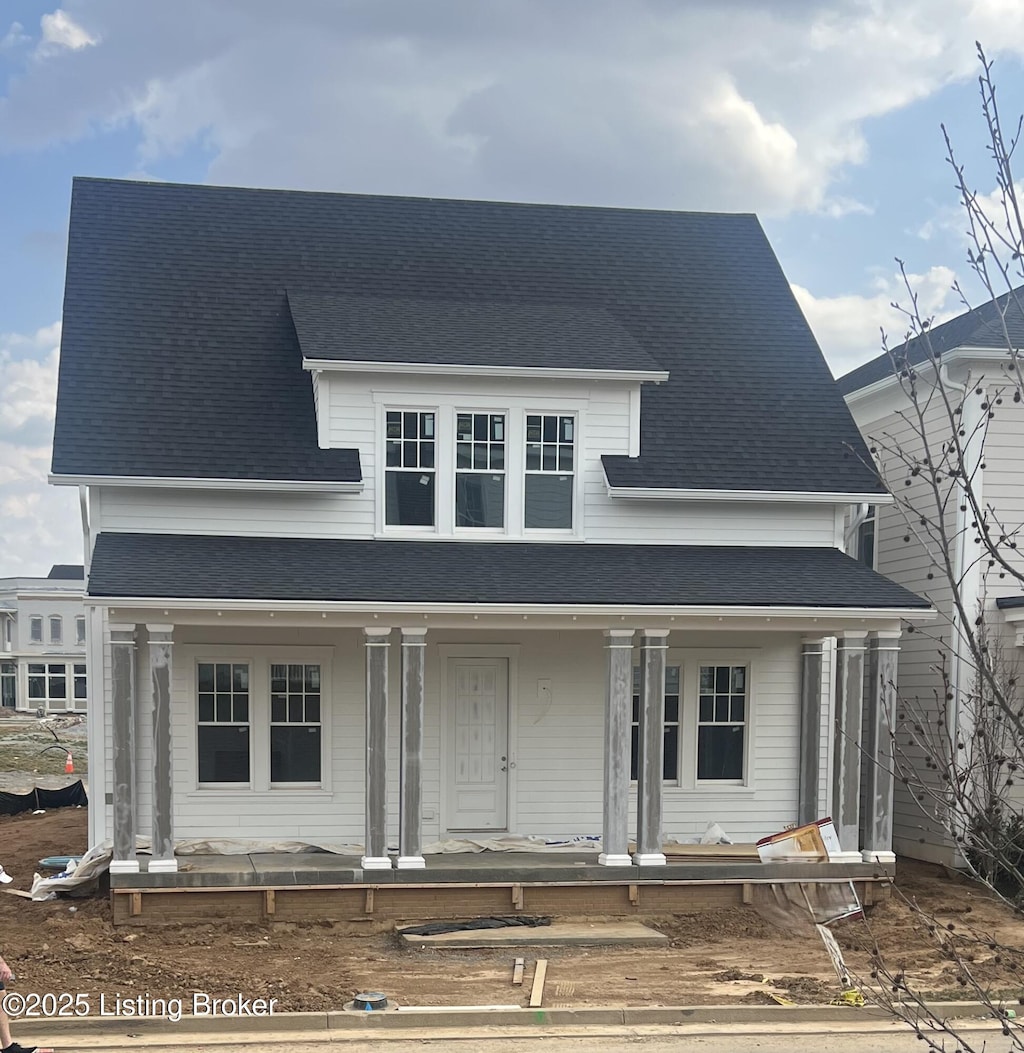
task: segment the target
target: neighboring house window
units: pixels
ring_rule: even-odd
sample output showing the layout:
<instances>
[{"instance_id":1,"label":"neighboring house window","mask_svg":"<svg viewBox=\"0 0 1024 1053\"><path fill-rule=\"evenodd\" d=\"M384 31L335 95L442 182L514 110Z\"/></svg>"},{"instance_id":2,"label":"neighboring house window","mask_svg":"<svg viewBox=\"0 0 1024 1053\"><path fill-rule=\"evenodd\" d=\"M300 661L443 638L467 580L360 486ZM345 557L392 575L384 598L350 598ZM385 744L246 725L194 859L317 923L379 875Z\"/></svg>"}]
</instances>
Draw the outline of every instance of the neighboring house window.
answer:
<instances>
[{"instance_id":1,"label":"neighboring house window","mask_svg":"<svg viewBox=\"0 0 1024 1053\"><path fill-rule=\"evenodd\" d=\"M433 527L435 523L435 476L436 418L434 412L402 411L386 411L385 463L385 523L389 526Z\"/></svg>"},{"instance_id":2,"label":"neighboring house window","mask_svg":"<svg viewBox=\"0 0 1024 1053\"><path fill-rule=\"evenodd\" d=\"M62 618L59 616L51 616L49 619L49 636L51 644L61 644L63 641Z\"/></svg>"},{"instance_id":3,"label":"neighboring house window","mask_svg":"<svg viewBox=\"0 0 1024 1053\"><path fill-rule=\"evenodd\" d=\"M868 506L865 518L861 523L858 529L857 540L857 556L858 560L873 568L875 567L876 549L876 536L877 506Z\"/></svg>"},{"instance_id":4,"label":"neighboring house window","mask_svg":"<svg viewBox=\"0 0 1024 1053\"><path fill-rule=\"evenodd\" d=\"M35 643L42 643L43 639L43 621L42 617L32 617L30 620L30 642Z\"/></svg>"},{"instance_id":5,"label":"neighboring house window","mask_svg":"<svg viewBox=\"0 0 1024 1053\"><path fill-rule=\"evenodd\" d=\"M81 616L76 618L76 645L84 645L86 642L86 618Z\"/></svg>"},{"instance_id":6,"label":"neighboring house window","mask_svg":"<svg viewBox=\"0 0 1024 1053\"><path fill-rule=\"evenodd\" d=\"M271 742L270 783L319 783L321 779L321 670L318 664L289 664L271 664Z\"/></svg>"},{"instance_id":7,"label":"neighboring house window","mask_svg":"<svg viewBox=\"0 0 1024 1053\"><path fill-rule=\"evenodd\" d=\"M203 783L249 783L250 774L249 667L246 663L202 662L197 664L198 768L198 782Z\"/></svg>"},{"instance_id":8,"label":"neighboring house window","mask_svg":"<svg viewBox=\"0 0 1024 1053\"><path fill-rule=\"evenodd\" d=\"M503 528L505 524L505 462L506 424L504 414L458 412L456 416L455 526L461 528Z\"/></svg>"},{"instance_id":9,"label":"neighboring house window","mask_svg":"<svg viewBox=\"0 0 1024 1053\"><path fill-rule=\"evenodd\" d=\"M48 708L61 709L67 708L67 671L64 663L29 663L28 668L28 701L42 704Z\"/></svg>"},{"instance_id":10,"label":"neighboring house window","mask_svg":"<svg viewBox=\"0 0 1024 1053\"><path fill-rule=\"evenodd\" d=\"M570 415L527 414L526 419L525 501L524 524L525 529L571 529L573 524L573 498L575 463L575 418Z\"/></svg>"},{"instance_id":11,"label":"neighboring house window","mask_svg":"<svg viewBox=\"0 0 1024 1053\"><path fill-rule=\"evenodd\" d=\"M87 699L87 666L83 663L74 663L74 682L73 687L74 697L76 704L80 702L84 703Z\"/></svg>"},{"instance_id":12,"label":"neighboring house window","mask_svg":"<svg viewBox=\"0 0 1024 1053\"><path fill-rule=\"evenodd\" d=\"M680 668L676 666L667 666L665 673L665 713L663 777L665 781L677 781L679 776L680 706ZM633 667L633 680L630 779L637 780L639 771L639 721L641 700L640 695L640 667Z\"/></svg>"},{"instance_id":13,"label":"neighboring house window","mask_svg":"<svg viewBox=\"0 0 1024 1053\"><path fill-rule=\"evenodd\" d=\"M4 636L6 647L10 649L12 642L12 629L13 619L10 617L4 617Z\"/></svg>"},{"instance_id":14,"label":"neighboring house window","mask_svg":"<svg viewBox=\"0 0 1024 1053\"><path fill-rule=\"evenodd\" d=\"M17 700L17 668L16 663L8 661L0 662L0 707L7 708L16 708Z\"/></svg>"},{"instance_id":15,"label":"neighboring house window","mask_svg":"<svg viewBox=\"0 0 1024 1053\"><path fill-rule=\"evenodd\" d=\"M744 777L745 735L748 706L748 669L742 665L701 665L699 676L697 762L697 781L742 781Z\"/></svg>"}]
</instances>

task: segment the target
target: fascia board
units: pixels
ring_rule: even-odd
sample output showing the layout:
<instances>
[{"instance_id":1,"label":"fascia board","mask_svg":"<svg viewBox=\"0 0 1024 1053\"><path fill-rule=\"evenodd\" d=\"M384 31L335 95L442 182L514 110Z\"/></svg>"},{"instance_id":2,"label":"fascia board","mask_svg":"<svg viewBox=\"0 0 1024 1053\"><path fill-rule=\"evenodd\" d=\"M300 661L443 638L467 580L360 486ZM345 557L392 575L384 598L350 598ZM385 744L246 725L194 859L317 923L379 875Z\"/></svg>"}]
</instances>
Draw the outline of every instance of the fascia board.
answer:
<instances>
[{"instance_id":1,"label":"fascia board","mask_svg":"<svg viewBox=\"0 0 1024 1053\"><path fill-rule=\"evenodd\" d=\"M626 499L697 501L822 504L888 504L893 502L893 496L887 492L871 493L778 491L655 488L612 486L605 477L608 495L613 498Z\"/></svg>"},{"instance_id":2,"label":"fascia board","mask_svg":"<svg viewBox=\"0 0 1024 1053\"><path fill-rule=\"evenodd\" d=\"M611 370L580 368L561 368L446 364L314 359L303 358L303 368L312 371L371 373L390 373L416 375L508 377L546 379L562 379L640 383L647 382L660 383L668 380L669 372L662 370Z\"/></svg>"},{"instance_id":3,"label":"fascia board","mask_svg":"<svg viewBox=\"0 0 1024 1053\"><path fill-rule=\"evenodd\" d=\"M812 607L717 605L688 606L664 605L450 603L403 603L368 601L265 600L164 597L87 596L90 605L109 608L222 610L312 613L364 613L372 615L486 614L509 615L590 615L606 617L715 617L724 619L732 617L775 619L848 618L930 621L938 615L934 608Z\"/></svg>"},{"instance_id":4,"label":"fascia board","mask_svg":"<svg viewBox=\"0 0 1024 1053\"><path fill-rule=\"evenodd\" d=\"M82 486L138 487L188 489L207 489L276 492L335 493L357 493L364 489L364 481L298 480L259 480L176 477L91 476L55 474L51 473L48 477L49 484L60 486Z\"/></svg>"}]
</instances>

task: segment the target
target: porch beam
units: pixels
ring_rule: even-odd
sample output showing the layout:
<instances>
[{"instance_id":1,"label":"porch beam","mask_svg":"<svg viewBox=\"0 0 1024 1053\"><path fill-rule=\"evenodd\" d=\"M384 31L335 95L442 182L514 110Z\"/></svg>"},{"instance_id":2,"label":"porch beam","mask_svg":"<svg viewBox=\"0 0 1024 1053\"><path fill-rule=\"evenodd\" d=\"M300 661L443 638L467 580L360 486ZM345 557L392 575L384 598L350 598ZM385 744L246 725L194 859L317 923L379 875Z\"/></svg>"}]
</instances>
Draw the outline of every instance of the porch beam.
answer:
<instances>
[{"instance_id":1,"label":"porch beam","mask_svg":"<svg viewBox=\"0 0 1024 1053\"><path fill-rule=\"evenodd\" d=\"M632 858L637 866L662 866L667 864L663 849L662 825L664 745L665 677L668 629L644 629L641 636L639 737L639 763L637 797L637 851Z\"/></svg>"},{"instance_id":2,"label":"porch beam","mask_svg":"<svg viewBox=\"0 0 1024 1053\"><path fill-rule=\"evenodd\" d=\"M632 864L628 843L633 651L634 630L614 629L605 631L607 663L605 722L602 851L598 858L599 864L607 866L628 866Z\"/></svg>"},{"instance_id":3,"label":"porch beam","mask_svg":"<svg viewBox=\"0 0 1024 1053\"><path fill-rule=\"evenodd\" d=\"M833 772L833 816L842 852L833 862L861 861L859 810L861 783L861 754L865 645L866 631L847 631L838 636L836 657L835 728Z\"/></svg>"},{"instance_id":4,"label":"porch beam","mask_svg":"<svg viewBox=\"0 0 1024 1053\"><path fill-rule=\"evenodd\" d=\"M112 781L112 805L113 817L111 874L139 873L139 864L136 853L135 732L135 626L130 624L110 624L112 743L113 760Z\"/></svg>"},{"instance_id":5,"label":"porch beam","mask_svg":"<svg viewBox=\"0 0 1024 1053\"><path fill-rule=\"evenodd\" d=\"M399 869L425 869L425 860L422 853L422 778L423 756L423 714L425 683L425 628L402 628L401 634L402 697L401 702L402 737L401 746L400 825L399 854L396 862Z\"/></svg>"},{"instance_id":6,"label":"porch beam","mask_svg":"<svg viewBox=\"0 0 1024 1053\"><path fill-rule=\"evenodd\" d=\"M391 628L364 628L366 656L366 702L365 725L366 762L365 785L365 831L364 854L361 860L362 868L368 870L390 869L392 865L387 849L387 795L386 774L389 640Z\"/></svg>"},{"instance_id":7,"label":"porch beam","mask_svg":"<svg viewBox=\"0 0 1024 1053\"><path fill-rule=\"evenodd\" d=\"M894 743L896 688L900 632L872 632L868 638L867 715L867 739L864 744L866 762L869 766L866 781L863 857L864 862L894 864L897 860L892 850L893 802L895 774L894 769Z\"/></svg>"},{"instance_id":8,"label":"porch beam","mask_svg":"<svg viewBox=\"0 0 1024 1053\"><path fill-rule=\"evenodd\" d=\"M799 794L798 799L798 824L804 825L815 821L827 813L827 807L820 799L823 698L823 666L824 638L812 638L803 640L801 682Z\"/></svg>"},{"instance_id":9,"label":"porch beam","mask_svg":"<svg viewBox=\"0 0 1024 1053\"><path fill-rule=\"evenodd\" d=\"M173 625L149 624L147 628L149 641L149 666L151 671L153 700L152 721L153 780L152 785L152 839L149 872L176 872L178 868L174 853L173 820L173 755L171 731L171 686Z\"/></svg>"}]
</instances>

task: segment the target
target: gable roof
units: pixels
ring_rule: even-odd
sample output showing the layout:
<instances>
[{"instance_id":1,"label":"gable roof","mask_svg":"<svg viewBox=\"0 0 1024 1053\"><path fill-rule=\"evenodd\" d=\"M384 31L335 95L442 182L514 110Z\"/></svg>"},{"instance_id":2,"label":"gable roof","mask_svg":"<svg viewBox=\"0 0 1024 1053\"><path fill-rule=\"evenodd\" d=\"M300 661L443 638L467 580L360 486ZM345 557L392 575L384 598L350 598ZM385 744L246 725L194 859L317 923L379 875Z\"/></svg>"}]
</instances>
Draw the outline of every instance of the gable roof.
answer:
<instances>
[{"instance_id":1,"label":"gable roof","mask_svg":"<svg viewBox=\"0 0 1024 1053\"><path fill-rule=\"evenodd\" d=\"M58 564L52 566L47 576L48 579L67 580L85 580L84 565L72 565Z\"/></svg>"},{"instance_id":2,"label":"gable roof","mask_svg":"<svg viewBox=\"0 0 1024 1053\"><path fill-rule=\"evenodd\" d=\"M988 301L930 329L927 342L922 334L891 348L897 360L914 366L926 361L930 350L940 355L960 347L1000 350L1007 350L1007 333L1015 348L1024 348L1024 313L1021 309L1021 303L1024 298L1024 285L993 300ZM844 395L859 390L893 375L893 364L889 354L884 352L879 356L849 372L836 382Z\"/></svg>"},{"instance_id":3,"label":"gable roof","mask_svg":"<svg viewBox=\"0 0 1024 1053\"><path fill-rule=\"evenodd\" d=\"M489 301L436 300L341 294L316 296L288 289L288 302L304 359L375 363L380 362L530 368L560 368L662 372L660 367L625 328L599 307Z\"/></svg>"},{"instance_id":4,"label":"gable roof","mask_svg":"<svg viewBox=\"0 0 1024 1053\"><path fill-rule=\"evenodd\" d=\"M89 596L105 597L285 600L336 602L687 606L762 606L928 610L930 603L833 548L755 547L477 542L438 544L428 541L369 541L113 533L98 534L90 569Z\"/></svg>"},{"instance_id":5,"label":"gable roof","mask_svg":"<svg viewBox=\"0 0 1024 1053\"><path fill-rule=\"evenodd\" d=\"M668 383L643 386L640 458L606 457L605 470L613 486L839 492L882 492L867 451L755 216L259 190L77 179L73 188L53 466L55 474L254 479L359 480L357 450L318 450L310 378L301 368L301 351L285 290L307 297L381 297L436 304L435 314L451 313L451 303L503 305L505 319L533 309L582 324L580 345L599 311L613 320L612 337L625 354L625 335L669 376Z\"/></svg>"}]
</instances>

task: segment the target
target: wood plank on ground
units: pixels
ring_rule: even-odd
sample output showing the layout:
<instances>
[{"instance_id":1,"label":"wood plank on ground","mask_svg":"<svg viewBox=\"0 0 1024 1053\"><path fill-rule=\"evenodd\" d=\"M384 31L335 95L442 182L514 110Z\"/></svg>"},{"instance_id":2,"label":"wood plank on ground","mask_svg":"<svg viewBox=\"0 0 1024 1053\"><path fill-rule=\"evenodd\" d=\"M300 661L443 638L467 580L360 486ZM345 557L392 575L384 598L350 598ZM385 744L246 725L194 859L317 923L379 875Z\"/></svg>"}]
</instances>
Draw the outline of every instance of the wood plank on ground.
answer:
<instances>
[{"instance_id":1,"label":"wood plank on ground","mask_svg":"<svg viewBox=\"0 0 1024 1053\"><path fill-rule=\"evenodd\" d=\"M538 959L536 965L535 971L529 1004L529 1008L537 1008L542 1007L547 967L548 963L547 959Z\"/></svg>"},{"instance_id":2,"label":"wood plank on ground","mask_svg":"<svg viewBox=\"0 0 1024 1053\"><path fill-rule=\"evenodd\" d=\"M525 964L524 958L518 957L514 959L514 965L512 981L512 985L520 986L523 984Z\"/></svg>"}]
</instances>

